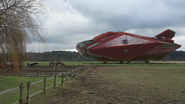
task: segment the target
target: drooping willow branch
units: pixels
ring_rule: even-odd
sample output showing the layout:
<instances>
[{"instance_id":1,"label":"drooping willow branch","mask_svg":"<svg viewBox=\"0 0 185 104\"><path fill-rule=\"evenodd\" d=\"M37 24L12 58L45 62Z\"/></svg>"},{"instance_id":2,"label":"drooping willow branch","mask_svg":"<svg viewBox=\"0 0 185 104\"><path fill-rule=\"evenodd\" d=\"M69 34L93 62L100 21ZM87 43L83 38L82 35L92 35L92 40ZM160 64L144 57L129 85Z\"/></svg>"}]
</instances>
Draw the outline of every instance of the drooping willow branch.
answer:
<instances>
[{"instance_id":1,"label":"drooping willow branch","mask_svg":"<svg viewBox=\"0 0 185 104\"><path fill-rule=\"evenodd\" d=\"M33 39L38 39L42 42L44 42L44 40L40 33L40 32L42 29L42 25L38 18L41 15L43 15L46 7L43 2L44 1L38 0L0 0L0 57L0 61L5 63L6 62L13 62L13 67L14 65L15 70L18 70L19 67L18 67L21 62L24 61L25 57L26 49L26 43L30 42Z\"/></svg>"}]
</instances>

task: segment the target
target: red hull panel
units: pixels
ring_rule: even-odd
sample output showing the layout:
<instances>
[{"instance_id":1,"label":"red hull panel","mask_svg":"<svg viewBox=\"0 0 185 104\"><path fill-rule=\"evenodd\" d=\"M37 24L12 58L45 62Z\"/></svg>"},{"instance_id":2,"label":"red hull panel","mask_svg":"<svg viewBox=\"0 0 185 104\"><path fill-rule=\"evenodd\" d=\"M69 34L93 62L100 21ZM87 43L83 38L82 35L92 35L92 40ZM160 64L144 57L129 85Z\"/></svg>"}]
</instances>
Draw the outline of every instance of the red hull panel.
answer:
<instances>
[{"instance_id":1,"label":"red hull panel","mask_svg":"<svg viewBox=\"0 0 185 104\"><path fill-rule=\"evenodd\" d=\"M168 29L168 30L165 31L156 36L158 38L151 38L133 34L122 32L108 32L95 37L93 40L84 41L79 43L76 47L80 54L86 56L91 57L99 61L123 61L142 60L147 60L151 59L155 60L159 60L169 53L170 52L178 48L180 48L181 45L175 44L173 40L170 39L174 36L174 32Z\"/></svg>"},{"instance_id":2,"label":"red hull panel","mask_svg":"<svg viewBox=\"0 0 185 104\"><path fill-rule=\"evenodd\" d=\"M93 49L90 49L90 52L100 55L113 60L131 60L136 57L146 52L147 52L153 48L156 47L156 44L145 44L143 45L136 45L122 46L112 47L108 47L95 49L91 48Z\"/></svg>"}]
</instances>

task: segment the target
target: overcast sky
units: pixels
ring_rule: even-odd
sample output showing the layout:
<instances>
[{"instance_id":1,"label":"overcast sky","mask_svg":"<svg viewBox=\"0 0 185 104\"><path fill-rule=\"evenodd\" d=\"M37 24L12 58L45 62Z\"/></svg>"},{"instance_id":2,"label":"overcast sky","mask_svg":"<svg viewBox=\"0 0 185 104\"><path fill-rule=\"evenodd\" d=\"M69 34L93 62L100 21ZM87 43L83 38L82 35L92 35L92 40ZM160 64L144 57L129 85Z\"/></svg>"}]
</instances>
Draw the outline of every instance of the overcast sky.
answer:
<instances>
[{"instance_id":1,"label":"overcast sky","mask_svg":"<svg viewBox=\"0 0 185 104\"><path fill-rule=\"evenodd\" d=\"M153 37L158 34L167 29L170 29L176 32L176 33L173 39L178 44L182 45L179 50L185 51L185 45L184 47L185 41L185 0L71 0L64 3L65 0L47 0L46 5L48 5L51 10L46 13L48 17L44 21L44 26L47 32L42 34L45 38L47 45L40 45L40 43L34 42L30 47L35 47L31 50L38 52L58 50L74 50L77 43L86 40L91 39L96 36L109 31L109 30L117 32L118 31L122 31L140 35L149 37ZM45 46L45 48L42 47Z\"/></svg>"}]
</instances>

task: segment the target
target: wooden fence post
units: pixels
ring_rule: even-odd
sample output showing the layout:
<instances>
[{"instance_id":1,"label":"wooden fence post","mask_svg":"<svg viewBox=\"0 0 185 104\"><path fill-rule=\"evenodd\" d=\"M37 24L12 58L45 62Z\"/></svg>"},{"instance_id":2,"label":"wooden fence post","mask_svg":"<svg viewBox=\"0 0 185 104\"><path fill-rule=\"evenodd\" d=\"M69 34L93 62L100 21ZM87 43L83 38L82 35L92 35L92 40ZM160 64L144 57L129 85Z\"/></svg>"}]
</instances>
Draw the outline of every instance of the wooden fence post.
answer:
<instances>
[{"instance_id":1,"label":"wooden fence post","mask_svg":"<svg viewBox=\"0 0 185 104\"><path fill-rule=\"evenodd\" d=\"M67 76L66 77L66 83L68 80L68 72L66 72Z\"/></svg>"},{"instance_id":2,"label":"wooden fence post","mask_svg":"<svg viewBox=\"0 0 185 104\"><path fill-rule=\"evenodd\" d=\"M56 88L56 73L54 76L54 88Z\"/></svg>"},{"instance_id":3,"label":"wooden fence post","mask_svg":"<svg viewBox=\"0 0 185 104\"><path fill-rule=\"evenodd\" d=\"M53 75L54 77L55 69L55 63L53 66Z\"/></svg>"},{"instance_id":4,"label":"wooden fence post","mask_svg":"<svg viewBox=\"0 0 185 104\"><path fill-rule=\"evenodd\" d=\"M76 69L74 69L74 78L76 75Z\"/></svg>"},{"instance_id":5,"label":"wooden fence post","mask_svg":"<svg viewBox=\"0 0 185 104\"><path fill-rule=\"evenodd\" d=\"M37 77L39 76L39 72L38 74L39 70L37 70Z\"/></svg>"},{"instance_id":6,"label":"wooden fence post","mask_svg":"<svg viewBox=\"0 0 185 104\"><path fill-rule=\"evenodd\" d=\"M64 73L62 73L62 79L61 83L63 86L64 77Z\"/></svg>"},{"instance_id":7,"label":"wooden fence post","mask_svg":"<svg viewBox=\"0 0 185 104\"><path fill-rule=\"evenodd\" d=\"M30 104L30 82L27 82L27 104Z\"/></svg>"},{"instance_id":8,"label":"wooden fence post","mask_svg":"<svg viewBox=\"0 0 185 104\"><path fill-rule=\"evenodd\" d=\"M24 88L23 83L20 83L20 101L19 99L20 104L23 104L23 90Z\"/></svg>"},{"instance_id":9,"label":"wooden fence post","mask_svg":"<svg viewBox=\"0 0 185 104\"><path fill-rule=\"evenodd\" d=\"M24 78L25 76L26 70L24 70Z\"/></svg>"},{"instance_id":10,"label":"wooden fence post","mask_svg":"<svg viewBox=\"0 0 185 104\"><path fill-rule=\"evenodd\" d=\"M71 78L73 75L73 70L71 70Z\"/></svg>"},{"instance_id":11,"label":"wooden fence post","mask_svg":"<svg viewBox=\"0 0 185 104\"><path fill-rule=\"evenodd\" d=\"M80 72L81 73L82 73L83 67L81 67Z\"/></svg>"},{"instance_id":12,"label":"wooden fence post","mask_svg":"<svg viewBox=\"0 0 185 104\"><path fill-rule=\"evenodd\" d=\"M26 74L27 66L24 66L24 76L26 76Z\"/></svg>"},{"instance_id":13,"label":"wooden fence post","mask_svg":"<svg viewBox=\"0 0 185 104\"><path fill-rule=\"evenodd\" d=\"M43 91L44 89L44 94L46 94L46 78L44 78L44 88Z\"/></svg>"},{"instance_id":14,"label":"wooden fence post","mask_svg":"<svg viewBox=\"0 0 185 104\"><path fill-rule=\"evenodd\" d=\"M3 68L3 70L6 70L6 76L8 76L8 72L6 67L6 69Z\"/></svg>"}]
</instances>

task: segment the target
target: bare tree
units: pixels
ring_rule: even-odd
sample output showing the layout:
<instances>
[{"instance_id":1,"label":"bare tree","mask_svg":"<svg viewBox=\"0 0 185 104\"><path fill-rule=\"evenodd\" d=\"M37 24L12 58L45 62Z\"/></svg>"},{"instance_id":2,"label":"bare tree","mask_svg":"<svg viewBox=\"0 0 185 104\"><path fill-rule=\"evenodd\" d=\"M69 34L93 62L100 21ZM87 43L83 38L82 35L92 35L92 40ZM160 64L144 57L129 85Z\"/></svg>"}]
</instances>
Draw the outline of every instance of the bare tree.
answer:
<instances>
[{"instance_id":1,"label":"bare tree","mask_svg":"<svg viewBox=\"0 0 185 104\"><path fill-rule=\"evenodd\" d=\"M26 44L27 42L31 42L32 39L40 39L40 41L44 42L44 40L42 36L40 35L40 31L42 28L42 26L38 19L39 16L44 14L44 9L45 11L46 7L43 2L44 1L38 0L0 0L0 52L2 57L3 57L1 61L5 63L10 61L13 62L14 69L17 71L19 69L19 65L25 58L26 48Z\"/></svg>"}]
</instances>

